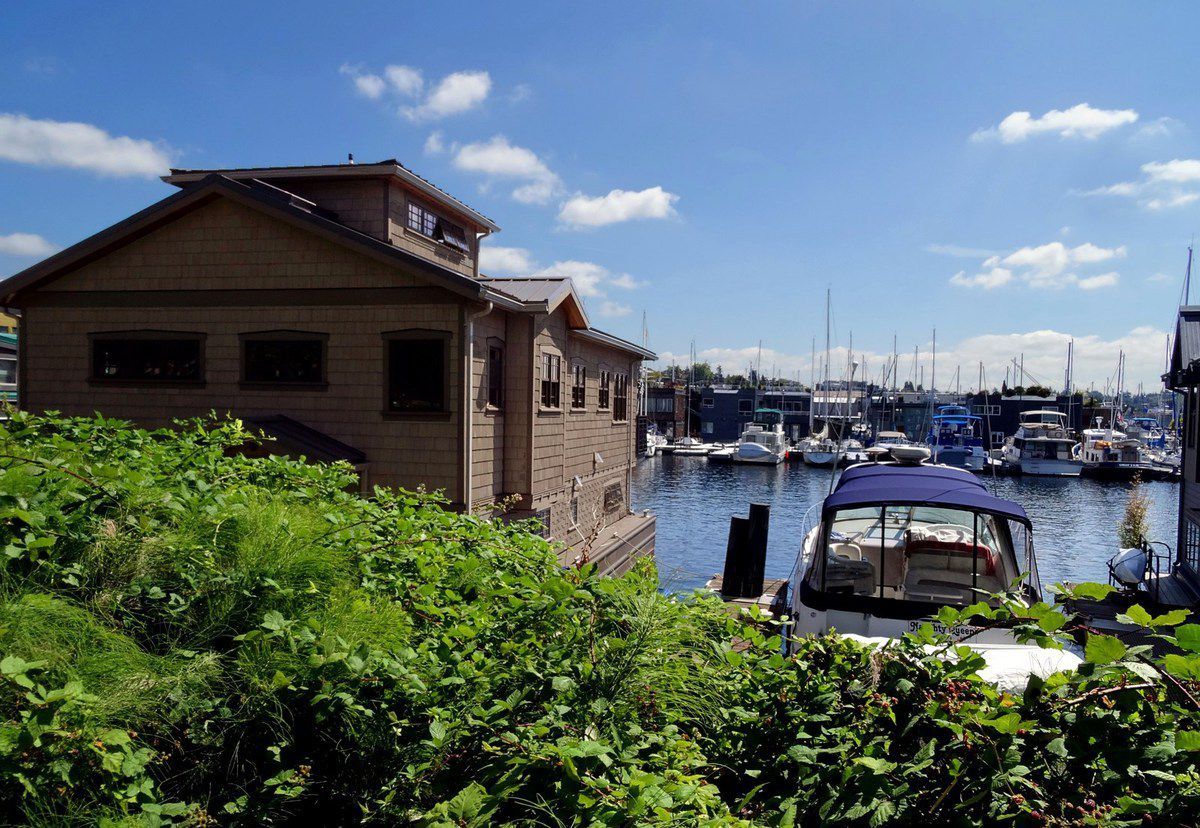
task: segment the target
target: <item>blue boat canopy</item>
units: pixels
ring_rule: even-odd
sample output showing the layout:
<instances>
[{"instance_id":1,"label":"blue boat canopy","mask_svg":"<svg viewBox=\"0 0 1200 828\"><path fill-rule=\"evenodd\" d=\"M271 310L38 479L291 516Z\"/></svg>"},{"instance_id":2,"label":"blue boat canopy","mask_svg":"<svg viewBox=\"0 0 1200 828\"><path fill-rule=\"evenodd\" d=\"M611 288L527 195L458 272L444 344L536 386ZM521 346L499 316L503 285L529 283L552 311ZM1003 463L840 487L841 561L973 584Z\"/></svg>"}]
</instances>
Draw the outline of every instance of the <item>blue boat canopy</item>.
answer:
<instances>
[{"instance_id":1,"label":"blue boat canopy","mask_svg":"<svg viewBox=\"0 0 1200 828\"><path fill-rule=\"evenodd\" d=\"M842 475L833 493L824 500L823 513L827 514L841 509L888 505L943 506L997 515L1031 525L1025 510L1018 503L994 497L975 476L966 471L940 466L896 466L864 464L847 469Z\"/></svg>"}]
</instances>

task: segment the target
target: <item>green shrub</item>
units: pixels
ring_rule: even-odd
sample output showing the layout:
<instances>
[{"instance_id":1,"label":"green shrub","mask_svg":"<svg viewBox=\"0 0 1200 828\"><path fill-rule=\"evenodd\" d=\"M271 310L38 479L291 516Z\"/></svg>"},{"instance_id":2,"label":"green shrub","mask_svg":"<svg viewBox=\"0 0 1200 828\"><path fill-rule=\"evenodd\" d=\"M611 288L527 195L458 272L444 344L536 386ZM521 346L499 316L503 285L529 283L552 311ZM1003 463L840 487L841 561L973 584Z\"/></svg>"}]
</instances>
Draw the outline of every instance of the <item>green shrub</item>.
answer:
<instances>
[{"instance_id":1,"label":"green shrub","mask_svg":"<svg viewBox=\"0 0 1200 828\"><path fill-rule=\"evenodd\" d=\"M0 441L0 823L52 825L583 825L1188 824L1200 810L1200 627L1132 608L1127 620L1155 629L1175 647L1164 657L1099 634L1088 637L1084 667L1007 696L979 679L980 658L926 628L880 651L830 636L804 640L785 658L779 629L764 621L731 616L714 597L663 595L648 560L622 579L599 579L592 568L562 569L553 550L525 526L447 512L439 496L389 490L358 497L350 468L242 457L234 450L251 438L238 423L208 419L153 433L102 418L72 420L13 413ZM1026 607L1011 597L942 616L945 626L1007 624L1048 647L1071 625L1047 606Z\"/></svg>"}]
</instances>

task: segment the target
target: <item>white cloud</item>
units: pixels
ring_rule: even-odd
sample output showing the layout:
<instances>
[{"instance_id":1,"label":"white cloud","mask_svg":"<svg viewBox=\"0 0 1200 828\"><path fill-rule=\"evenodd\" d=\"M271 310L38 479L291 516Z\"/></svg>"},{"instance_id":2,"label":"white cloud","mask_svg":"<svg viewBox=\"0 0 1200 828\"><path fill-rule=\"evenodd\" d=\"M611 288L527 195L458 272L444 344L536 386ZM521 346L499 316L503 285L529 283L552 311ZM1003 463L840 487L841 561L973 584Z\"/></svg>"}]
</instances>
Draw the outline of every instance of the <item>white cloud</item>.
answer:
<instances>
[{"instance_id":1,"label":"white cloud","mask_svg":"<svg viewBox=\"0 0 1200 828\"><path fill-rule=\"evenodd\" d=\"M1140 180L1119 182L1082 193L1087 196L1116 196L1136 199L1139 206L1147 211L1159 211L1188 205L1200 199L1200 159L1176 159L1164 162L1152 161L1140 166L1143 176Z\"/></svg>"},{"instance_id":2,"label":"white cloud","mask_svg":"<svg viewBox=\"0 0 1200 828\"><path fill-rule=\"evenodd\" d=\"M960 271L950 278L950 283L965 287L979 287L986 290L991 290L1008 284L1013 278L1012 271L1004 268L994 267L987 271L978 273L973 276L967 276L965 271Z\"/></svg>"},{"instance_id":3,"label":"white cloud","mask_svg":"<svg viewBox=\"0 0 1200 828\"><path fill-rule=\"evenodd\" d=\"M949 283L963 287L974 287L990 290L1006 285L1018 278L1030 287L1041 289L1058 289L1073 284L1086 291L1116 285L1120 276L1115 272L1082 277L1068 270L1126 257L1127 251L1125 245L1107 249L1088 242L1070 248L1057 240L1043 245L1024 247L1006 255L992 255L982 262L981 271L969 277L963 270L951 276Z\"/></svg>"},{"instance_id":4,"label":"white cloud","mask_svg":"<svg viewBox=\"0 0 1200 828\"><path fill-rule=\"evenodd\" d=\"M1064 138L1081 137L1092 141L1108 131L1136 122L1139 116L1135 110L1107 110L1094 108L1085 102L1063 110L1051 110L1036 118L1027 111L1015 111L1004 118L997 127L979 130L972 135L972 140L983 141L998 138L1002 143L1009 144L1020 142L1039 134L1052 133Z\"/></svg>"},{"instance_id":5,"label":"white cloud","mask_svg":"<svg viewBox=\"0 0 1200 828\"><path fill-rule=\"evenodd\" d=\"M489 73L485 71L460 71L446 76L433 87L428 96L421 104L415 107L405 107L400 110L408 119L415 121L435 120L468 111L483 103L491 89L492 83Z\"/></svg>"},{"instance_id":6,"label":"white cloud","mask_svg":"<svg viewBox=\"0 0 1200 828\"><path fill-rule=\"evenodd\" d=\"M599 297L603 295L601 286L612 277L608 269L595 263L575 260L557 261L552 265L537 271L531 275L535 277L566 277L571 279L577 292L584 297Z\"/></svg>"},{"instance_id":7,"label":"white cloud","mask_svg":"<svg viewBox=\"0 0 1200 828\"><path fill-rule=\"evenodd\" d=\"M1145 124L1137 130L1135 137L1139 139L1151 139L1171 136L1179 124L1175 119L1168 117L1161 117Z\"/></svg>"},{"instance_id":8,"label":"white cloud","mask_svg":"<svg viewBox=\"0 0 1200 828\"><path fill-rule=\"evenodd\" d=\"M1164 273L1158 272L1146 277L1146 282L1157 283L1162 283L1170 281L1173 278L1169 275Z\"/></svg>"},{"instance_id":9,"label":"white cloud","mask_svg":"<svg viewBox=\"0 0 1200 828\"><path fill-rule=\"evenodd\" d=\"M677 215L673 205L679 196L666 191L660 185L639 191L612 190L605 196L590 197L580 194L575 195L562 205L558 217L563 223L577 227L594 227L638 219L662 219Z\"/></svg>"},{"instance_id":10,"label":"white cloud","mask_svg":"<svg viewBox=\"0 0 1200 828\"><path fill-rule=\"evenodd\" d=\"M533 93L532 87L527 84L522 83L514 87L509 95L509 102L513 104L518 104L530 99Z\"/></svg>"},{"instance_id":11,"label":"white cloud","mask_svg":"<svg viewBox=\"0 0 1200 828\"><path fill-rule=\"evenodd\" d=\"M368 72L359 64L342 64L339 72L350 77L359 93L372 100L379 100L389 93L393 99L403 100L404 104L399 109L400 114L414 122L432 121L469 111L482 104L487 98L492 88L492 79L487 71L461 71L448 74L431 86L427 85L420 69L405 65L394 64L386 66L381 73Z\"/></svg>"},{"instance_id":12,"label":"white cloud","mask_svg":"<svg viewBox=\"0 0 1200 828\"><path fill-rule=\"evenodd\" d=\"M378 75L363 72L362 66L345 63L339 69L339 73L350 77L357 91L363 96L373 100L380 98L386 89L386 81Z\"/></svg>"},{"instance_id":13,"label":"white cloud","mask_svg":"<svg viewBox=\"0 0 1200 828\"><path fill-rule=\"evenodd\" d=\"M105 175L153 177L164 174L168 171L174 151L161 142L110 135L102 129L87 123L32 119L22 114L0 113L0 159L39 166L83 169Z\"/></svg>"},{"instance_id":14,"label":"white cloud","mask_svg":"<svg viewBox=\"0 0 1200 828\"><path fill-rule=\"evenodd\" d=\"M505 136L497 135L487 141L468 144L459 148L453 162L455 167L463 171L483 174L492 179L515 179L524 182L512 192L513 198L523 203L545 203L561 190L561 181L535 153L529 149L511 144Z\"/></svg>"},{"instance_id":15,"label":"white cloud","mask_svg":"<svg viewBox=\"0 0 1200 828\"><path fill-rule=\"evenodd\" d=\"M428 155L438 155L445 151L445 146L443 137L441 131L435 131L428 136L424 144L424 152Z\"/></svg>"},{"instance_id":16,"label":"white cloud","mask_svg":"<svg viewBox=\"0 0 1200 828\"><path fill-rule=\"evenodd\" d=\"M1108 287L1115 286L1119 281L1119 274L1115 272L1110 272L1089 277L1080 278L1076 281L1076 285L1082 290L1088 291Z\"/></svg>"},{"instance_id":17,"label":"white cloud","mask_svg":"<svg viewBox=\"0 0 1200 828\"><path fill-rule=\"evenodd\" d=\"M1149 211L1159 211L1187 205L1192 203L1200 199L1200 194L1194 193L1179 193L1161 198L1151 198L1142 202L1142 206Z\"/></svg>"},{"instance_id":18,"label":"white cloud","mask_svg":"<svg viewBox=\"0 0 1200 828\"><path fill-rule=\"evenodd\" d=\"M1098 388L1114 373L1119 351L1125 351L1130 385L1142 382L1150 389L1159 387L1166 330L1144 325L1109 339L1097 334L1048 330L976 335L953 343L939 340L937 357L939 389L946 390L957 366L961 366L962 388L974 387L980 361L984 363L988 388L999 388L1011 359L1023 356L1027 374L1034 381L1044 382L1057 389L1062 385L1068 341L1075 339L1075 385L1082 389L1094 382ZM713 366L721 365L726 374L743 373L757 361L758 347L754 343L743 347L716 347L699 350L696 358ZM808 382L812 371L809 354L792 354L764 347L761 354L764 373L774 365L780 375ZM860 370L877 382L891 354L890 335L879 351L856 349L854 357L866 366ZM898 374L901 383L910 378L916 385L921 371L912 365L911 348L906 358L902 345ZM688 365L687 351L660 350L659 366L674 364ZM831 355L831 375L843 376L847 360L846 348L835 348ZM920 344L921 360L926 369L926 383L930 378L930 341Z\"/></svg>"},{"instance_id":19,"label":"white cloud","mask_svg":"<svg viewBox=\"0 0 1200 828\"><path fill-rule=\"evenodd\" d=\"M384 75L391 87L397 94L408 97L416 97L422 90L424 83L422 74L419 70L412 67L401 65L388 65L384 71Z\"/></svg>"},{"instance_id":20,"label":"white cloud","mask_svg":"<svg viewBox=\"0 0 1200 828\"><path fill-rule=\"evenodd\" d=\"M553 276L565 276L572 279L578 292L585 296L602 296L605 288L614 288L625 290L632 290L641 287L645 284L636 280L629 273L615 273L596 263L572 260L558 262L533 274L538 277Z\"/></svg>"},{"instance_id":21,"label":"white cloud","mask_svg":"<svg viewBox=\"0 0 1200 828\"><path fill-rule=\"evenodd\" d=\"M59 248L48 241L40 235L18 232L6 235L0 235L0 254L28 257L44 257L56 252Z\"/></svg>"},{"instance_id":22,"label":"white cloud","mask_svg":"<svg viewBox=\"0 0 1200 828\"><path fill-rule=\"evenodd\" d=\"M507 247L485 244L480 247L480 269L488 275L521 275L526 274L535 269L536 265L527 249L515 247Z\"/></svg>"},{"instance_id":23,"label":"white cloud","mask_svg":"<svg viewBox=\"0 0 1200 828\"><path fill-rule=\"evenodd\" d=\"M934 254L960 258L983 258L993 256L995 252L987 249L967 247L951 244L930 244L925 247L925 251Z\"/></svg>"},{"instance_id":24,"label":"white cloud","mask_svg":"<svg viewBox=\"0 0 1200 828\"><path fill-rule=\"evenodd\" d=\"M600 305L599 314L604 317L614 318L628 315L632 309L630 306L620 304L610 300L605 300Z\"/></svg>"}]
</instances>

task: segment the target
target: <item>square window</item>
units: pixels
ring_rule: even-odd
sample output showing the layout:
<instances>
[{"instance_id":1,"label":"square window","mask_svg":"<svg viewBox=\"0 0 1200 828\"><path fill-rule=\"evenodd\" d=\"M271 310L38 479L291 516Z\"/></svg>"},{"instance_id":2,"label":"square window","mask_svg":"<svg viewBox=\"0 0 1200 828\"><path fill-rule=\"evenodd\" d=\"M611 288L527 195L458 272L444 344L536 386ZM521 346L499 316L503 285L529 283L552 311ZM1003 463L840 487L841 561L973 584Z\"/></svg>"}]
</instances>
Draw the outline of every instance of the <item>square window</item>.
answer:
<instances>
[{"instance_id":1,"label":"square window","mask_svg":"<svg viewBox=\"0 0 1200 828\"><path fill-rule=\"evenodd\" d=\"M449 335L442 337L393 337L386 342L387 366L386 411L399 413L421 413L447 411L446 388L446 372Z\"/></svg>"}]
</instances>

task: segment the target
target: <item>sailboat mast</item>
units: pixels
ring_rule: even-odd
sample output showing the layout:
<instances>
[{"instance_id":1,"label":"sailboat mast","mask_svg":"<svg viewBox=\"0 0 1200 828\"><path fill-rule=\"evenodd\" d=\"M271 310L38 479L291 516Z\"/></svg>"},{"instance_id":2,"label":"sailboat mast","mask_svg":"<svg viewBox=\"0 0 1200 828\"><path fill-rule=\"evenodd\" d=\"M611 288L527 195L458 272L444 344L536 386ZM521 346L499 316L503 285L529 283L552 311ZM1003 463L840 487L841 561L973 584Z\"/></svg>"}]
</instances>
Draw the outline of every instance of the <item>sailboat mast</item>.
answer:
<instances>
[{"instance_id":1,"label":"sailboat mast","mask_svg":"<svg viewBox=\"0 0 1200 828\"><path fill-rule=\"evenodd\" d=\"M1184 301L1184 305L1190 305L1190 283L1193 255L1193 246L1189 243L1188 250L1188 254L1187 265L1185 274Z\"/></svg>"},{"instance_id":2,"label":"sailboat mast","mask_svg":"<svg viewBox=\"0 0 1200 828\"><path fill-rule=\"evenodd\" d=\"M810 368L810 379L811 377L810 390L809 419L808 423L809 427L808 433L811 437L813 431L814 419L815 388L816 378L815 347L815 343L816 339L815 334L812 338Z\"/></svg>"}]
</instances>

